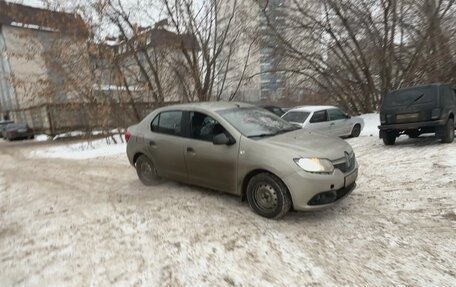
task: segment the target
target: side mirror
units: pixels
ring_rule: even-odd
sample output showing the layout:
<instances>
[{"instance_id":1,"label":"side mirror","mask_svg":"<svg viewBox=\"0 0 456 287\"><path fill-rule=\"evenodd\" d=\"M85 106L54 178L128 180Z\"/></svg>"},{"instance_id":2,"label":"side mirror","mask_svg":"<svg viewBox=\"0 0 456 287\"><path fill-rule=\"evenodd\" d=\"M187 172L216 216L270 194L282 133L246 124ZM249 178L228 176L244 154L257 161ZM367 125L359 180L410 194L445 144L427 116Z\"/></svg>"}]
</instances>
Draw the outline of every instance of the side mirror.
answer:
<instances>
[{"instance_id":1,"label":"side mirror","mask_svg":"<svg viewBox=\"0 0 456 287\"><path fill-rule=\"evenodd\" d=\"M347 119L351 119L351 116L349 114L345 114L345 115Z\"/></svg>"},{"instance_id":2,"label":"side mirror","mask_svg":"<svg viewBox=\"0 0 456 287\"><path fill-rule=\"evenodd\" d=\"M214 136L213 140L213 144L216 145L229 145L231 142L229 138L223 133L222 133L215 136Z\"/></svg>"}]
</instances>

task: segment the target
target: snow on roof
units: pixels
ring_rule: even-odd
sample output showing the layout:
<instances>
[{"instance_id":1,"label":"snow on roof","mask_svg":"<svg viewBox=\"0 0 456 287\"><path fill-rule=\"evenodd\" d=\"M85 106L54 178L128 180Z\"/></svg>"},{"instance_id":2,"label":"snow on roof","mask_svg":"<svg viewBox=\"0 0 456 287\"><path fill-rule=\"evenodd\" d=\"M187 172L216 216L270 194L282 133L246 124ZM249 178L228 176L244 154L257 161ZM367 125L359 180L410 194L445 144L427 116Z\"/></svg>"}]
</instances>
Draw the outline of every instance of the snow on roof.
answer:
<instances>
[{"instance_id":1,"label":"snow on roof","mask_svg":"<svg viewBox=\"0 0 456 287\"><path fill-rule=\"evenodd\" d=\"M107 85L94 85L93 88L98 91L125 91L127 90L126 86ZM128 87L130 91L140 91L145 90L138 86L130 86Z\"/></svg>"},{"instance_id":2,"label":"snow on roof","mask_svg":"<svg viewBox=\"0 0 456 287\"><path fill-rule=\"evenodd\" d=\"M338 108L334 106L312 105L308 105L310 106L301 106L295 107L289 111L300 111L313 112L322 110Z\"/></svg>"},{"instance_id":3,"label":"snow on roof","mask_svg":"<svg viewBox=\"0 0 456 287\"><path fill-rule=\"evenodd\" d=\"M33 24L26 24L13 21L10 25L16 27L26 28L31 29L44 31L59 32L57 31L59 30L48 27L41 26Z\"/></svg>"},{"instance_id":4,"label":"snow on roof","mask_svg":"<svg viewBox=\"0 0 456 287\"><path fill-rule=\"evenodd\" d=\"M38 30L51 31L55 32L56 31L67 34L71 34L77 36L87 37L89 34L88 28L81 16L75 13L69 13L38 8L15 3L5 2L0 0L0 25L5 25Z\"/></svg>"}]
</instances>

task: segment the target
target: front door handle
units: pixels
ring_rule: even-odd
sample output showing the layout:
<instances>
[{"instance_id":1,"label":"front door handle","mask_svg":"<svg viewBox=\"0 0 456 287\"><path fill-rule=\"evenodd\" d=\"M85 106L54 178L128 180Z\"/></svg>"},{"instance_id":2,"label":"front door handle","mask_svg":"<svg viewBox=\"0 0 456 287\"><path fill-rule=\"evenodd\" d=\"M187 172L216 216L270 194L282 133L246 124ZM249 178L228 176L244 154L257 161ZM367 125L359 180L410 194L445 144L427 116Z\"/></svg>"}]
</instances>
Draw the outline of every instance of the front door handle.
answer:
<instances>
[{"instance_id":1,"label":"front door handle","mask_svg":"<svg viewBox=\"0 0 456 287\"><path fill-rule=\"evenodd\" d=\"M335 124L336 123L331 123L330 126L334 126Z\"/></svg>"},{"instance_id":2,"label":"front door handle","mask_svg":"<svg viewBox=\"0 0 456 287\"><path fill-rule=\"evenodd\" d=\"M156 145L155 141L150 141L149 144L151 147L156 147Z\"/></svg>"},{"instance_id":3,"label":"front door handle","mask_svg":"<svg viewBox=\"0 0 456 287\"><path fill-rule=\"evenodd\" d=\"M194 154L196 154L195 150L191 147L187 147L187 153Z\"/></svg>"}]
</instances>

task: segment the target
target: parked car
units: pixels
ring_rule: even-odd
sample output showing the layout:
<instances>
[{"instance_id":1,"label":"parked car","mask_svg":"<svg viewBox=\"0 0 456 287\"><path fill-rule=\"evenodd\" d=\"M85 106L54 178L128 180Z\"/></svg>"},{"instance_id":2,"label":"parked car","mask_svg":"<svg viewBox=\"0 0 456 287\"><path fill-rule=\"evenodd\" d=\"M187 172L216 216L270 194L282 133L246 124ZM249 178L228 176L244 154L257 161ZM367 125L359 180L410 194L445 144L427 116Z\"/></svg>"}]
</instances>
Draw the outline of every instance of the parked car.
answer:
<instances>
[{"instance_id":1,"label":"parked car","mask_svg":"<svg viewBox=\"0 0 456 287\"><path fill-rule=\"evenodd\" d=\"M298 124L303 128L309 130L317 131L324 134L342 137L358 137L363 129L364 127L364 119L357 117L352 117L337 107L333 106L301 106L290 110L282 116L283 119L291 123Z\"/></svg>"},{"instance_id":2,"label":"parked car","mask_svg":"<svg viewBox=\"0 0 456 287\"><path fill-rule=\"evenodd\" d=\"M10 124L14 123L14 121L8 121L10 120L6 121L7 120L3 121L0 121L0 138L3 137L3 132L7 125Z\"/></svg>"},{"instance_id":3,"label":"parked car","mask_svg":"<svg viewBox=\"0 0 456 287\"><path fill-rule=\"evenodd\" d=\"M330 206L350 193L355 187L355 182L358 176L358 165L352 147L343 140L314 133L306 132L261 108L241 103L214 102L177 105L161 108L154 111L138 124L129 128L125 134L127 142L127 155L130 162L136 169L139 178L144 185L155 185L160 178L165 178L211 189L234 194L248 201L251 208L260 215L269 218L279 218L285 215L292 207L296 210L311 210Z\"/></svg>"},{"instance_id":4,"label":"parked car","mask_svg":"<svg viewBox=\"0 0 456 287\"><path fill-rule=\"evenodd\" d=\"M267 105L265 106L260 106L263 108L271 112L280 117L286 112L281 108L277 106Z\"/></svg>"},{"instance_id":5,"label":"parked car","mask_svg":"<svg viewBox=\"0 0 456 287\"><path fill-rule=\"evenodd\" d=\"M9 124L4 128L3 133L3 137L8 140L29 139L33 139L34 137L34 133L33 129L29 127L26 123L11 123L13 124Z\"/></svg>"},{"instance_id":6,"label":"parked car","mask_svg":"<svg viewBox=\"0 0 456 287\"><path fill-rule=\"evenodd\" d=\"M415 138L424 133L435 133L437 137L441 138L443 143L450 143L454 142L456 105L456 87L444 84L432 84L393 91L385 95L380 112L380 138L382 138L385 145L394 145L396 138L402 134L406 134L411 138Z\"/></svg>"}]
</instances>

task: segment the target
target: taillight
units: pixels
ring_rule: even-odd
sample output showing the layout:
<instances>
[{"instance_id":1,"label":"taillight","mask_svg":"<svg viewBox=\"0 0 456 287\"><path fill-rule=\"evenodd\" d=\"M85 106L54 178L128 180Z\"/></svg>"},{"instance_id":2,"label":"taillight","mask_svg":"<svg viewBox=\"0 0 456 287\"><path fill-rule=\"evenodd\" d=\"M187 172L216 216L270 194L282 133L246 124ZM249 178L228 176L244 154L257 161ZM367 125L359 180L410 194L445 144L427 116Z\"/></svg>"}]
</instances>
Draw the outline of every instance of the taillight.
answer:
<instances>
[{"instance_id":1,"label":"taillight","mask_svg":"<svg viewBox=\"0 0 456 287\"><path fill-rule=\"evenodd\" d=\"M127 142L128 142L131 136L131 133L128 131L126 131L124 135L126 143Z\"/></svg>"}]
</instances>

